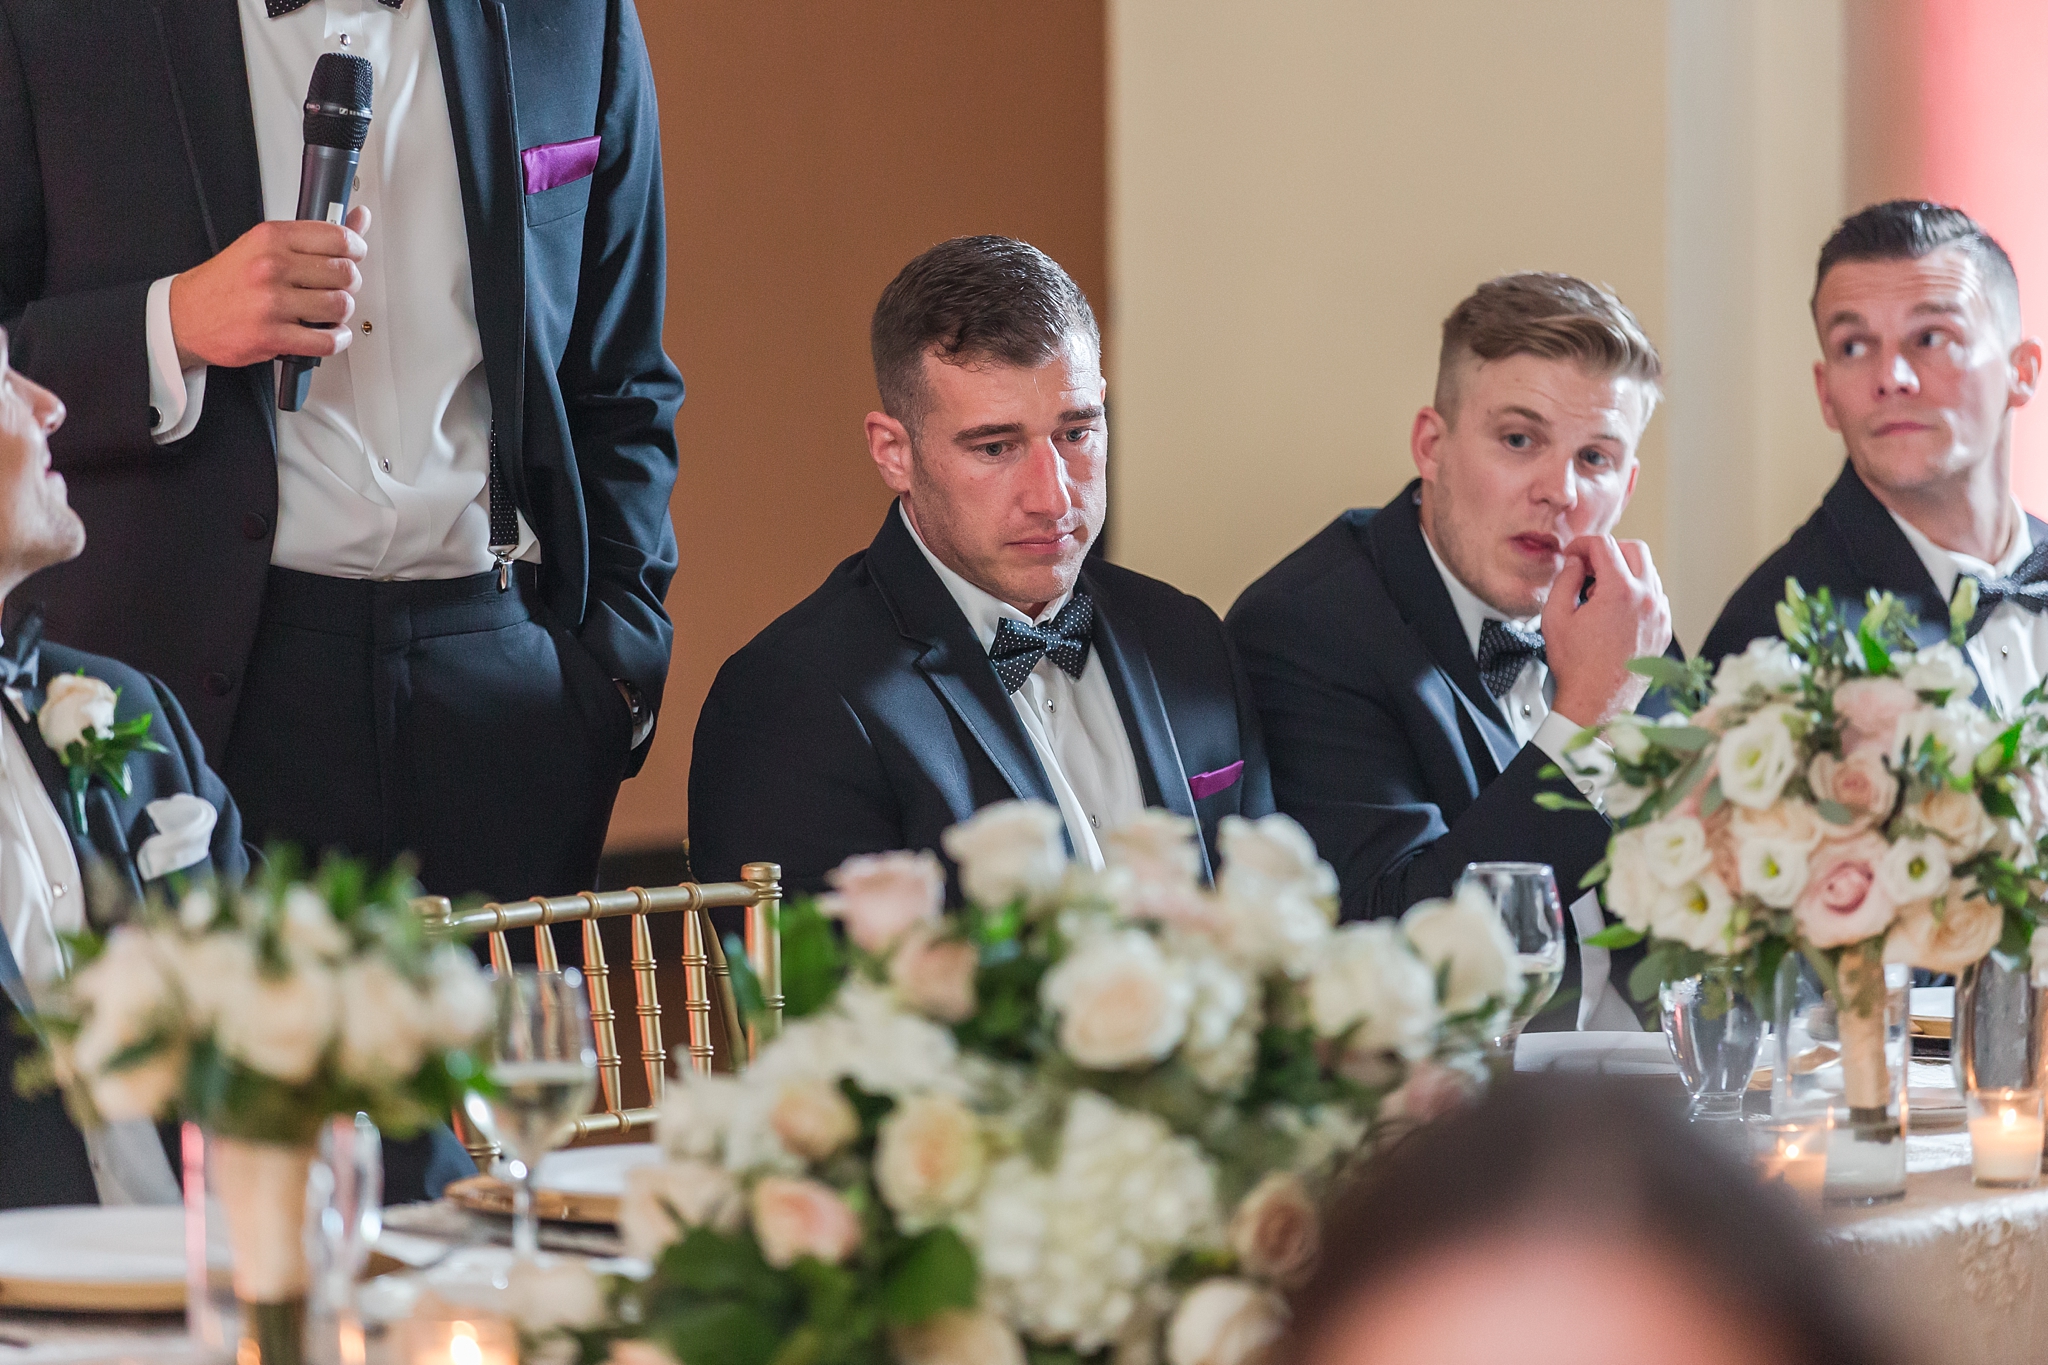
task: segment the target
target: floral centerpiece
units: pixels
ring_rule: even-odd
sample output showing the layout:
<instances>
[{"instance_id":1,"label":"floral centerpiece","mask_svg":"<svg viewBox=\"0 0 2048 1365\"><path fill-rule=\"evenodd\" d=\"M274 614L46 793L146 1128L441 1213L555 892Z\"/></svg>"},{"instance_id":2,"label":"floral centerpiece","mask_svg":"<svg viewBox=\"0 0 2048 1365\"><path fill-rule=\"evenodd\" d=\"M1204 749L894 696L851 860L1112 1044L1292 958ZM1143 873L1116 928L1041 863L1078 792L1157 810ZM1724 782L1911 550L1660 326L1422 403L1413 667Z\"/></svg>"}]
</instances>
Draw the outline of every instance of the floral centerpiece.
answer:
<instances>
[{"instance_id":1,"label":"floral centerpiece","mask_svg":"<svg viewBox=\"0 0 2048 1365\"><path fill-rule=\"evenodd\" d=\"M1578 773L1605 784L1604 805L1616 824L1607 860L1588 875L1620 923L1588 942L1617 948L1650 941L1632 984L1637 995L1715 965L1739 964L1759 992L1767 990L1787 953L1803 953L1835 997L1850 1110L1883 1116L1889 1083L1883 1050L1885 962L1956 973L1994 951L2025 956L2044 907L2040 867L2048 807L2041 766L2048 753L2048 714L2035 699L2021 716L2000 717L1972 701L1977 679L1959 646L1975 602L1965 592L1954 605L1951 641L1916 647L1911 616L1892 596L1872 593L1858 621L1824 589L1810 595L1792 580L1777 613L1782 639L1764 638L1718 665L1639 659L1633 666L1663 686L1675 709L1658 724L1627 715L1608 722L1567 756Z\"/></svg>"},{"instance_id":2,"label":"floral centerpiece","mask_svg":"<svg viewBox=\"0 0 2048 1365\"><path fill-rule=\"evenodd\" d=\"M299 880L290 854L273 850L266 872L240 887L190 886L175 900L152 898L104 937L88 934L66 940L72 968L39 1003L37 1025L50 1046L28 1084L57 1082L81 1127L178 1115L203 1127L233 1246L236 1296L254 1308L267 1357L294 1354L291 1325L301 1313L309 1281L301 1237L307 1175L320 1127L329 1117L366 1112L383 1130L404 1135L446 1118L477 1071L470 1049L491 1021L492 999L487 981L465 948L429 941L424 921L409 902L416 889L404 865L372 877L360 863L330 858L310 880Z\"/></svg>"},{"instance_id":3,"label":"floral centerpiece","mask_svg":"<svg viewBox=\"0 0 2048 1365\"><path fill-rule=\"evenodd\" d=\"M630 1251L653 1262L652 1278L611 1282L609 1314L578 1333L583 1359L725 1365L794 1361L993 1365L1116 1358L1222 1365L1251 1359L1283 1325L1279 1296L1314 1260L1319 1193L1377 1127L1399 1115L1423 1119L1479 1084L1487 1042L1521 989L1513 949L1490 907L1472 900L1424 902L1400 921L1333 925L1336 879L1292 820L1226 818L1219 834L1224 866L1213 890L1201 884L1192 822L1158 811L1105 838L1105 871L1069 866L1056 810L1019 801L991 807L944 836L969 904L944 916L945 871L931 853L857 856L836 870L832 894L783 913L786 1029L738 1076L693 1076L669 1089L657 1131L665 1162L631 1172L620 1225Z\"/></svg>"}]
</instances>

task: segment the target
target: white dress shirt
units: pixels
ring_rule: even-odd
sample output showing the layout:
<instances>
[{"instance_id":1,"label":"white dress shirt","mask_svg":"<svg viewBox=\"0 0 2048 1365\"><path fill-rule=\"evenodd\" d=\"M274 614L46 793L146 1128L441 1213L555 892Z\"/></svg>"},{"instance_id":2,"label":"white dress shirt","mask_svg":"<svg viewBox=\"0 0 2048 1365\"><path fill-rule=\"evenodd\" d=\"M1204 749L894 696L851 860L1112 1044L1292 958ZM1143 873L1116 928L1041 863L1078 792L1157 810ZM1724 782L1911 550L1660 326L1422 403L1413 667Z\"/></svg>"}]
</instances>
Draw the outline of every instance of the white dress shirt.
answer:
<instances>
[{"instance_id":1,"label":"white dress shirt","mask_svg":"<svg viewBox=\"0 0 2048 1365\"><path fill-rule=\"evenodd\" d=\"M1091 647L1081 678L1075 680L1049 658L1041 658L1011 700L1052 787L1077 858L1098 870L1104 865L1099 835L1123 825L1143 811L1146 802L1136 760L1098 649ZM965 580L932 554L899 504L898 511L920 549L965 616L985 652L993 643L1002 618L1030 625L1048 624L1071 597L1071 592L1048 604L1036 621Z\"/></svg>"},{"instance_id":2,"label":"white dress shirt","mask_svg":"<svg viewBox=\"0 0 2048 1365\"><path fill-rule=\"evenodd\" d=\"M76 934L86 927L85 900L77 856L59 814L16 728L0 719L0 928L31 995L64 973L66 962L59 935ZM179 1188L152 1124L133 1120L81 1131L101 1204L170 1204L180 1201ZM8 688L4 704L22 708L20 693Z\"/></svg>"},{"instance_id":3,"label":"white dress shirt","mask_svg":"<svg viewBox=\"0 0 2048 1365\"><path fill-rule=\"evenodd\" d=\"M2048 613L2035 613L2008 600L1995 607L1977 634L1964 647L1994 708L2004 717L2018 716L2024 696L2042 680L2041 661L2048 661ZM1966 573L1982 581L2012 574L2034 549L2025 512L2014 502L2015 523L2010 543L1994 564L1937 545L1916 527L1895 513L1890 514L1918 555L1944 602L1951 598L1959 578Z\"/></svg>"},{"instance_id":4,"label":"white dress shirt","mask_svg":"<svg viewBox=\"0 0 2048 1365\"><path fill-rule=\"evenodd\" d=\"M455 149L429 4L411 0L395 11L374 0L317 0L273 20L261 0L237 0L266 220L295 217L303 146L303 101L314 65L328 51L361 56L374 66L373 111L351 201L372 211L350 348L313 369L309 396L301 412L277 412L279 504L272 563L326 576L388 580L454 578L490 569L487 481L491 411L478 329ZM171 330L168 279L157 281L148 295L147 328L156 441L179 440L197 424L205 393L205 367L180 372ZM538 547L522 516L518 558L538 560Z\"/></svg>"},{"instance_id":5,"label":"white dress shirt","mask_svg":"<svg viewBox=\"0 0 2048 1365\"><path fill-rule=\"evenodd\" d=\"M1640 1031L1641 1023L1610 977L1611 955L1608 949L1585 946L1584 939L1604 928L1604 915L1596 892L1588 891L1569 904L1568 911L1580 939L1581 991L1578 1013L1578 1029ZM1535 746L1568 774L1573 773L1562 757L1582 726L1550 710L1556 684L1545 662L1531 657L1498 703L1518 744ZM1425 532L1425 543L1456 610L1476 662L1483 623L1492 618L1531 631L1540 630L1541 617L1512 619L1486 604L1449 570ZM1589 781L1572 774L1570 780L1597 807L1600 795ZM1531 818L1539 812L1532 802Z\"/></svg>"}]
</instances>

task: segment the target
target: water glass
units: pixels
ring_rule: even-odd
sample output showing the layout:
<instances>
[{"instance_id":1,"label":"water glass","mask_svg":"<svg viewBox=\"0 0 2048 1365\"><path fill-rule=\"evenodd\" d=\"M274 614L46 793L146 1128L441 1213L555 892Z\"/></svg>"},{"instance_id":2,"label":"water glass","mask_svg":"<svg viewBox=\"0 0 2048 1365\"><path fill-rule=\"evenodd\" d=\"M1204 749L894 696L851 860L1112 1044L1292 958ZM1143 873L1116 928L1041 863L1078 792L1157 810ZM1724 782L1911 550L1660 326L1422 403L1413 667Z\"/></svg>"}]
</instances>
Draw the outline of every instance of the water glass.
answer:
<instances>
[{"instance_id":1,"label":"water glass","mask_svg":"<svg viewBox=\"0 0 2048 1365\"><path fill-rule=\"evenodd\" d=\"M1764 1033L1763 1019L1744 987L1743 974L1736 968L1722 968L1664 985L1660 990L1662 1028L1690 1099L1689 1115L1694 1122L1741 1121L1745 1095L1754 1072Z\"/></svg>"},{"instance_id":2,"label":"water glass","mask_svg":"<svg viewBox=\"0 0 2048 1365\"><path fill-rule=\"evenodd\" d=\"M361 1365L365 1358L364 1334L357 1311L356 1286L381 1229L382 1185L381 1135L366 1113L332 1118L321 1129L317 1157L309 1170L307 1196L308 1227L307 1248L313 1280L310 1312L322 1359L331 1347L340 1365Z\"/></svg>"},{"instance_id":3,"label":"water glass","mask_svg":"<svg viewBox=\"0 0 2048 1365\"><path fill-rule=\"evenodd\" d=\"M1477 889L1493 907L1517 950L1523 989L1503 1033L1494 1039L1495 1047L1510 1053L1520 1033L1552 997L1562 977L1566 954L1562 904L1550 865L1524 862L1473 862L1466 867L1457 887L1459 893Z\"/></svg>"},{"instance_id":4,"label":"water glass","mask_svg":"<svg viewBox=\"0 0 2048 1365\"><path fill-rule=\"evenodd\" d=\"M541 1157L567 1137L565 1130L588 1109L596 1089L597 1060L581 974L574 967L555 972L521 966L492 980L495 1007L484 1090L467 1093L464 1112L498 1145L514 1185L513 1250L516 1258L531 1260L538 1257L538 1224L534 1213L533 1178Z\"/></svg>"}]
</instances>

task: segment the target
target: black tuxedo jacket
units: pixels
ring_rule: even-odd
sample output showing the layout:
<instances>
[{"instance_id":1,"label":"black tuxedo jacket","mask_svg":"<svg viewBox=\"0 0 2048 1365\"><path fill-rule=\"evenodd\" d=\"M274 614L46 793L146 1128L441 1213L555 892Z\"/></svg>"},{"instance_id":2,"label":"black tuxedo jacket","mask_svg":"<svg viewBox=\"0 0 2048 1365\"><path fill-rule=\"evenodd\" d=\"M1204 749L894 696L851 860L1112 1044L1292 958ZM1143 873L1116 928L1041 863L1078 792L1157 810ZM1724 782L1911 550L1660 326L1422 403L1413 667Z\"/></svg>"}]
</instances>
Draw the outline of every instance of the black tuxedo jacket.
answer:
<instances>
[{"instance_id":1,"label":"black tuxedo jacket","mask_svg":"<svg viewBox=\"0 0 2048 1365\"><path fill-rule=\"evenodd\" d=\"M1846 460L1841 474L1807 522L1757 568L1729 599L1702 647L1703 656L1715 660L1743 651L1754 638L1780 636L1774 608L1783 600L1786 578L1796 578L1808 592L1825 586L1860 619L1867 591L1874 589L1894 594L1918 618L1914 638L1923 645L1945 641L1949 635L1948 607L1918 555L1894 519ZM2035 544L2048 543L2048 523L2028 515L2028 526ZM1982 706L1988 700L1980 682L1975 700Z\"/></svg>"},{"instance_id":2,"label":"black tuxedo jacket","mask_svg":"<svg viewBox=\"0 0 2048 1365\"><path fill-rule=\"evenodd\" d=\"M0 0L0 324L12 333L14 365L61 396L71 415L50 445L92 539L80 559L40 575L25 595L45 599L52 633L128 660L170 682L214 757L222 754L261 605L277 508L273 363L210 374L200 423L184 440L158 447L150 438L144 299L151 281L202 263L263 218L260 173L235 0ZM542 545L541 593L602 666L657 706L670 659L671 626L662 603L677 560L669 513L681 379L661 349L666 251L655 94L633 0L407 0L430 4L457 155L478 323L501 458L517 502ZM594 136L602 140L594 174L525 194L521 150ZM405 250L372 230L371 251Z\"/></svg>"},{"instance_id":3,"label":"black tuxedo jacket","mask_svg":"<svg viewBox=\"0 0 2048 1365\"><path fill-rule=\"evenodd\" d=\"M108 906L104 900L140 895L144 889L133 852L156 830L145 809L150 801L180 793L198 794L217 809L210 859L183 871L190 878L210 873L224 880L240 880L249 868L238 812L225 788L207 765L196 734L174 696L162 683L116 661L47 643L41 650L39 680L81 669L119 689L118 720L152 714L151 736L168 752L134 754L128 763L132 792L124 798L96 778L86 793L88 834L81 837L65 814L69 786L58 756L46 745L32 720L25 720L2 698L0 708L23 742L69 834L87 887L89 916L102 924L126 904ZM23 1032L23 1015L30 1005L5 935L0 935L0 1208L99 1202L83 1141L54 1092L24 1100L11 1081L17 1060L41 1045ZM23 698L31 717L44 699L40 685Z\"/></svg>"},{"instance_id":4,"label":"black tuxedo jacket","mask_svg":"<svg viewBox=\"0 0 2048 1365\"><path fill-rule=\"evenodd\" d=\"M1542 810L1533 798L1545 789L1578 799L1570 785L1537 777L1551 759L1534 745L1519 745L1484 684L1458 614L1428 551L1412 483L1386 508L1349 510L1245 591L1226 618L1251 682L1269 748L1277 805L1302 823L1339 874L1346 918L1396 916L1421 899L1447 895L1469 861L1508 860L1549 863L1567 904L1577 897L1580 878L1604 857L1611 825L1597 812ZM1577 979L1576 933L1569 933L1568 983ZM1626 964L1616 957L1617 984L1625 989Z\"/></svg>"},{"instance_id":5,"label":"black tuxedo jacket","mask_svg":"<svg viewBox=\"0 0 2048 1365\"><path fill-rule=\"evenodd\" d=\"M870 548L840 564L817 591L768 627L721 668L700 714L690 777L691 861L701 879L731 879L748 860L779 861L788 887L816 892L828 871L852 854L898 849L939 849L940 833L988 804L1014 797L1055 803L1054 793L1011 701L968 621L892 506ZM1147 803L1197 820L1206 870L1213 867L1217 822L1225 815L1261 816L1273 810L1266 760L1249 692L1214 612L1170 586L1100 560L1089 560L1079 579L1097 607L1094 641L1131 742Z\"/></svg>"}]
</instances>

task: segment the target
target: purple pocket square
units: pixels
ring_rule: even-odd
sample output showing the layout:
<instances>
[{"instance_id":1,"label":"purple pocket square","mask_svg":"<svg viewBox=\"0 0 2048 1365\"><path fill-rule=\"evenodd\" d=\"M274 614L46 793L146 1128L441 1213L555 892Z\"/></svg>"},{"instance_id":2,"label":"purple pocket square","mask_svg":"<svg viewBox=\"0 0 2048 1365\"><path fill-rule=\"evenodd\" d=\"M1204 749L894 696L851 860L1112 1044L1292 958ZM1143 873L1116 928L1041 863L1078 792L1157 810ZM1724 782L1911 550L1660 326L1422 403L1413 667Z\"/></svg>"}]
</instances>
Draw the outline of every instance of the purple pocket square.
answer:
<instances>
[{"instance_id":1,"label":"purple pocket square","mask_svg":"<svg viewBox=\"0 0 2048 1365\"><path fill-rule=\"evenodd\" d=\"M571 183L592 174L598 161L601 139L597 135L575 140L526 148L522 152L525 193L530 195Z\"/></svg>"},{"instance_id":2,"label":"purple pocket square","mask_svg":"<svg viewBox=\"0 0 2048 1365\"><path fill-rule=\"evenodd\" d=\"M1228 789L1238 781L1245 763L1241 760L1219 769L1189 777L1189 786L1192 797L1199 800Z\"/></svg>"}]
</instances>

